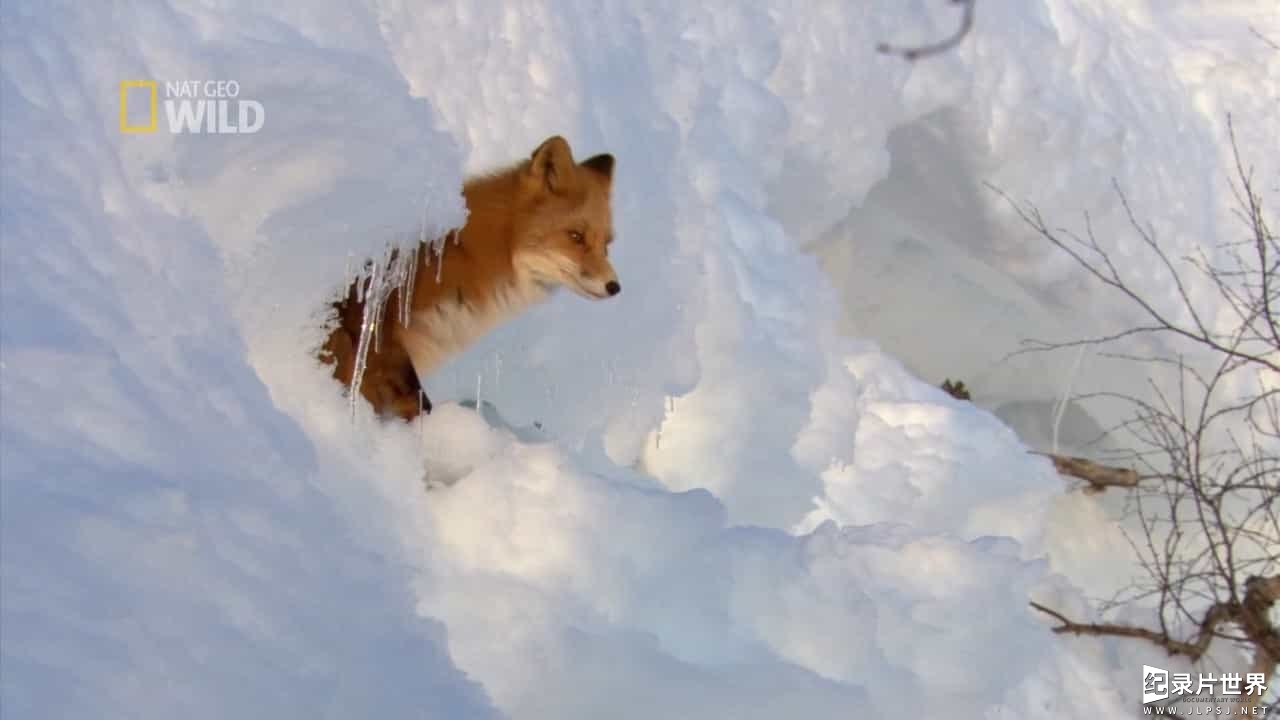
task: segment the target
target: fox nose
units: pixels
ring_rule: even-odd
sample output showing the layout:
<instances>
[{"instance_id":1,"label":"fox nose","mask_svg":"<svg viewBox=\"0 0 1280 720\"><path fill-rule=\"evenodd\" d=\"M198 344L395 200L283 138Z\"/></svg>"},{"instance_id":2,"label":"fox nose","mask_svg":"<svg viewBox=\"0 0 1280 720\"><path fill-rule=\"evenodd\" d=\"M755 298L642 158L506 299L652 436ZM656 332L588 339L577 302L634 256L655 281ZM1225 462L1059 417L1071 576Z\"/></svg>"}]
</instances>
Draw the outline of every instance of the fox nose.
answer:
<instances>
[{"instance_id":1,"label":"fox nose","mask_svg":"<svg viewBox=\"0 0 1280 720\"><path fill-rule=\"evenodd\" d=\"M621 292L620 282L610 280L605 284L605 289L609 296L614 296Z\"/></svg>"}]
</instances>

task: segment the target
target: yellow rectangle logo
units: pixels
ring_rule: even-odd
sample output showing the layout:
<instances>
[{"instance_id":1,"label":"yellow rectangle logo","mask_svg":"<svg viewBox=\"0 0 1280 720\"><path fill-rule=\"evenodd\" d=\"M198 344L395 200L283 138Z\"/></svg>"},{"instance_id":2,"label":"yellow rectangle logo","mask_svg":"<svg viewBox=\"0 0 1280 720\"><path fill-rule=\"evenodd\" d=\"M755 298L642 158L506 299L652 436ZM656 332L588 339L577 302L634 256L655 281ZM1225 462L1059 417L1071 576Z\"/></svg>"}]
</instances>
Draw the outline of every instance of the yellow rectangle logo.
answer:
<instances>
[{"instance_id":1,"label":"yellow rectangle logo","mask_svg":"<svg viewBox=\"0 0 1280 720\"><path fill-rule=\"evenodd\" d=\"M126 80L120 82L120 132L125 133L141 133L154 132L157 128L158 107L157 84L154 80ZM145 88L149 90L149 123L145 125L130 125L128 121L127 101L128 90L134 88Z\"/></svg>"}]
</instances>

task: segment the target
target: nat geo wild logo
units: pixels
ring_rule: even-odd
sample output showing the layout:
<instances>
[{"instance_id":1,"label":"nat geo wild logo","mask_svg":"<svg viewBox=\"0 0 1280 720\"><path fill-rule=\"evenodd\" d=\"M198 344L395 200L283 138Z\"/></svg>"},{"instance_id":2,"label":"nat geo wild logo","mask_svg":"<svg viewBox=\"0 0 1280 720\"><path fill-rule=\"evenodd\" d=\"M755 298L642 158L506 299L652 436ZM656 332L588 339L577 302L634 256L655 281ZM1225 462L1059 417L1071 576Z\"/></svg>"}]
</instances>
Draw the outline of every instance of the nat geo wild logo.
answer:
<instances>
[{"instance_id":1,"label":"nat geo wild logo","mask_svg":"<svg viewBox=\"0 0 1280 720\"><path fill-rule=\"evenodd\" d=\"M1267 692L1266 675L1262 673L1224 673L1219 676L1198 674L1194 681L1190 673L1171 673L1161 668L1143 665L1142 676L1144 715L1203 716L1239 716L1268 717L1267 707L1253 707L1253 701L1261 699ZM1183 706L1158 704L1172 699L1180 703L1191 703Z\"/></svg>"},{"instance_id":2,"label":"nat geo wild logo","mask_svg":"<svg viewBox=\"0 0 1280 720\"><path fill-rule=\"evenodd\" d=\"M265 125L266 115L262 102L242 97L240 83L234 80L185 80L160 82L153 80L123 80L119 86L119 124L121 133L150 133L158 131L161 105L168 130L173 134L207 134L228 135L257 133Z\"/></svg>"}]
</instances>

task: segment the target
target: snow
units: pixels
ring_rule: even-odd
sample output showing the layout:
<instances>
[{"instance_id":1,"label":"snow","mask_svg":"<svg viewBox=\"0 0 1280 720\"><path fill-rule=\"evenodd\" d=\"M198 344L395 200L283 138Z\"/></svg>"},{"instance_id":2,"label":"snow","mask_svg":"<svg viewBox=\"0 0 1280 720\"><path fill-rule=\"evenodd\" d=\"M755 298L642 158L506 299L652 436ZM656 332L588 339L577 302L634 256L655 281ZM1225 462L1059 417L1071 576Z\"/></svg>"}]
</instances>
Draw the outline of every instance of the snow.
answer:
<instances>
[{"instance_id":1,"label":"snow","mask_svg":"<svg viewBox=\"0 0 1280 720\"><path fill-rule=\"evenodd\" d=\"M1223 116L1231 110L1247 148L1274 141L1280 58L1248 30L1280 38L1280 20L1268 2L982 0L974 33L951 54L912 65L874 52L875 43L939 37L957 20L949 3L432 3L329 0L292 3L4 4L1 330L0 704L13 717L817 717L942 709L954 717L1117 716L1133 707L1140 664L1177 665L1137 644L1059 638L1025 605L1031 597L1079 615L1130 577L1112 506L1073 494L1028 447L1045 448L1045 419L1068 384L1129 381L1095 357L1001 360L1021 337L1106 327L1108 306L1019 226L982 180L1068 223L1086 211L1150 293L1172 292L1141 262L1107 182L1112 176L1175 251L1230 227ZM426 381L437 412L412 425L378 425L360 403L352 410L309 351L322 339L319 312L367 258L463 222L462 177L524 156L551 133L568 136L577 154L616 154L614 259L625 291L606 303L559 296L495 331ZM119 133L120 80L233 79L266 110L262 131L238 136ZM945 375L968 380L982 406L954 401L935 387ZM1099 421L1068 408L1062 430L1068 446ZM1276 157L1258 153L1257 175L1276 177Z\"/></svg>"}]
</instances>

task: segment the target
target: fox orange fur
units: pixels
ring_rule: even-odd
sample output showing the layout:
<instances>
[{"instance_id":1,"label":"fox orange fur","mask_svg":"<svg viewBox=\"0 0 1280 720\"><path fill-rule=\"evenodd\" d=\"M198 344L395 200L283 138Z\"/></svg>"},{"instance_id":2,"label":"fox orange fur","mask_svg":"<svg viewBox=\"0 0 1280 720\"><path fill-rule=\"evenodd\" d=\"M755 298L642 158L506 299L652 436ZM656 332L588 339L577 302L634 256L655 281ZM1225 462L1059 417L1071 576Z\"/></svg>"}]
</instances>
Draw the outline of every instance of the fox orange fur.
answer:
<instances>
[{"instance_id":1,"label":"fox orange fur","mask_svg":"<svg viewBox=\"0 0 1280 720\"><path fill-rule=\"evenodd\" d=\"M405 324L401 323L400 289L391 292L377 331L382 341L369 349L359 391L379 415L393 415L408 420L431 408L419 380L499 323L542 300L555 288L566 287L591 300L608 298L621 292L618 277L607 255L613 236L610 199L614 157L600 153L578 164L566 140L555 135L539 145L529 158L510 167L468 180L462 190L469 212L467 222L438 254L421 245ZM356 282L351 284L345 297L333 303L339 320L321 349L321 361L333 365L333 376L351 388L365 307Z\"/></svg>"}]
</instances>

